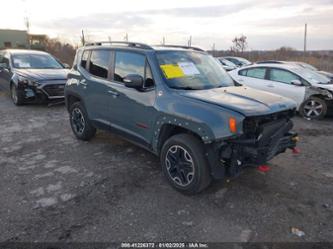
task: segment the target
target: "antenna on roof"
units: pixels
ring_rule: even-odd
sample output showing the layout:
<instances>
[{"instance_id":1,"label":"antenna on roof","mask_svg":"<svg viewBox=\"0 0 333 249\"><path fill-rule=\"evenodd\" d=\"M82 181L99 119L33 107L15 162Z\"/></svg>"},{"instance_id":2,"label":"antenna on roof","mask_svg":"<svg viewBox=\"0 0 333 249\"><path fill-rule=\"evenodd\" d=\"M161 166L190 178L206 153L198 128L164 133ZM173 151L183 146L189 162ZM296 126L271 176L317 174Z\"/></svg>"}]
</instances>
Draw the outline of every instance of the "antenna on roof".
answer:
<instances>
[{"instance_id":1,"label":"antenna on roof","mask_svg":"<svg viewBox=\"0 0 333 249\"><path fill-rule=\"evenodd\" d=\"M304 61L305 59L307 47L307 23L305 24L304 35Z\"/></svg>"},{"instance_id":2,"label":"antenna on roof","mask_svg":"<svg viewBox=\"0 0 333 249\"><path fill-rule=\"evenodd\" d=\"M213 43L212 48L212 54L215 58L215 43Z\"/></svg>"}]
</instances>

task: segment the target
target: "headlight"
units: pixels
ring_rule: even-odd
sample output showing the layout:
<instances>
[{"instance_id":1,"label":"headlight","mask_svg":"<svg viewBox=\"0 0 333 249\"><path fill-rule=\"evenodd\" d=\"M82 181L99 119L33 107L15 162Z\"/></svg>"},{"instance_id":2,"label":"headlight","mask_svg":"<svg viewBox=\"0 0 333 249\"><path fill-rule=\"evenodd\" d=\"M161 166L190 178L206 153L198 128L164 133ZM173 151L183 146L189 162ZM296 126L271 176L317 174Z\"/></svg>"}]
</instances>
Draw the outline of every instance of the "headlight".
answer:
<instances>
[{"instance_id":1,"label":"headlight","mask_svg":"<svg viewBox=\"0 0 333 249\"><path fill-rule=\"evenodd\" d=\"M28 78L22 76L18 76L18 83L22 85L34 86L38 86L39 84L39 83L35 81Z\"/></svg>"}]
</instances>

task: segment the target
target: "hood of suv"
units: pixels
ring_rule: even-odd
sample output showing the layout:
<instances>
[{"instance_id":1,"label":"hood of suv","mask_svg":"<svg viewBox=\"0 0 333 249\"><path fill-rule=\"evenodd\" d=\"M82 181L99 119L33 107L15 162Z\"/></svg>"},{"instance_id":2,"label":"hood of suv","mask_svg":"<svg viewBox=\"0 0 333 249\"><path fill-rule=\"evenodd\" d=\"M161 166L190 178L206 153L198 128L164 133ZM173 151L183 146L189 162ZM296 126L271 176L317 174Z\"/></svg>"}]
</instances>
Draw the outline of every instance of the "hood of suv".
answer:
<instances>
[{"instance_id":1,"label":"hood of suv","mask_svg":"<svg viewBox=\"0 0 333 249\"><path fill-rule=\"evenodd\" d=\"M38 81L49 80L63 80L67 79L67 75L69 72L69 70L67 69L16 69L15 71L17 74L30 79Z\"/></svg>"},{"instance_id":2,"label":"hood of suv","mask_svg":"<svg viewBox=\"0 0 333 249\"><path fill-rule=\"evenodd\" d=\"M281 111L296 108L296 103L292 100L281 96L258 90L253 89L248 87L237 87L233 86L231 87L227 87L205 90L183 91L180 94L183 96L188 97L199 100L205 102L213 104L236 111L246 116L252 116L263 115Z\"/></svg>"}]
</instances>

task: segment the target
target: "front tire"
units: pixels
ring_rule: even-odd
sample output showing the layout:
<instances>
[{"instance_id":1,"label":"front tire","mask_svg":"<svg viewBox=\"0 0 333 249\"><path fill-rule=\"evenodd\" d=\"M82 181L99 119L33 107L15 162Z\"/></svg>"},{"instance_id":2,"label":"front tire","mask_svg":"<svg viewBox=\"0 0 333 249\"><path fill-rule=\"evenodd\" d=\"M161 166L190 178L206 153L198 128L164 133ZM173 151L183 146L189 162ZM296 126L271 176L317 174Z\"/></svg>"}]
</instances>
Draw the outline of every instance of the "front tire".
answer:
<instances>
[{"instance_id":1,"label":"front tire","mask_svg":"<svg viewBox=\"0 0 333 249\"><path fill-rule=\"evenodd\" d=\"M10 86L10 90L11 98L13 102L16 106L18 106L22 105L24 101L23 102L23 98L15 84L12 83Z\"/></svg>"},{"instance_id":2,"label":"front tire","mask_svg":"<svg viewBox=\"0 0 333 249\"><path fill-rule=\"evenodd\" d=\"M89 120L86 111L81 102L76 102L71 105L69 109L70 117L70 122L72 130L75 135L78 139L86 141L90 140L94 136L96 132L96 128L92 126L92 125Z\"/></svg>"},{"instance_id":3,"label":"front tire","mask_svg":"<svg viewBox=\"0 0 333 249\"><path fill-rule=\"evenodd\" d=\"M320 119L324 118L327 112L327 105L326 101L320 98L316 97L310 97L310 98L304 101L300 108L300 113L303 117L313 119Z\"/></svg>"},{"instance_id":4,"label":"front tire","mask_svg":"<svg viewBox=\"0 0 333 249\"><path fill-rule=\"evenodd\" d=\"M165 142L162 148L160 157L161 161L162 170L168 181L176 190L189 195L196 194L207 188L211 181L211 178L208 164L205 155L204 147L201 141L197 138L188 134L179 134L171 137Z\"/></svg>"}]
</instances>

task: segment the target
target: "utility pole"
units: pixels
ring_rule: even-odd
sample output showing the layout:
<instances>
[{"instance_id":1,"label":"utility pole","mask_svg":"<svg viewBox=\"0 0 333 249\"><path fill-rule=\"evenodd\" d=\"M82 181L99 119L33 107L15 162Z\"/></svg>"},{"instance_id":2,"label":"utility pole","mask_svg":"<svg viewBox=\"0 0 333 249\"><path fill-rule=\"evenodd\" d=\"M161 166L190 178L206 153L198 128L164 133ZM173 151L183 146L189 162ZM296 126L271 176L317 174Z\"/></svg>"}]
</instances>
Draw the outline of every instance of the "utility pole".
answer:
<instances>
[{"instance_id":1,"label":"utility pole","mask_svg":"<svg viewBox=\"0 0 333 249\"><path fill-rule=\"evenodd\" d=\"M125 41L128 42L128 34L127 32L124 38Z\"/></svg>"},{"instance_id":2,"label":"utility pole","mask_svg":"<svg viewBox=\"0 0 333 249\"><path fill-rule=\"evenodd\" d=\"M28 11L27 7L26 0L21 0L23 5L24 5L24 21L26 28L27 32L28 46L29 50L31 48L30 31L30 23Z\"/></svg>"},{"instance_id":3,"label":"utility pole","mask_svg":"<svg viewBox=\"0 0 333 249\"><path fill-rule=\"evenodd\" d=\"M162 41L162 45L165 45L165 37L163 37Z\"/></svg>"},{"instance_id":4,"label":"utility pole","mask_svg":"<svg viewBox=\"0 0 333 249\"><path fill-rule=\"evenodd\" d=\"M83 47L85 44L85 38L84 31L82 28L82 32L80 33L82 33L81 40Z\"/></svg>"},{"instance_id":5,"label":"utility pole","mask_svg":"<svg viewBox=\"0 0 333 249\"><path fill-rule=\"evenodd\" d=\"M191 47L192 41L192 36L190 36L188 42L188 47Z\"/></svg>"},{"instance_id":6,"label":"utility pole","mask_svg":"<svg viewBox=\"0 0 333 249\"><path fill-rule=\"evenodd\" d=\"M31 49L31 42L32 44L30 37L30 24L29 17L27 16L23 19L25 19L25 23L27 32L28 42L28 48Z\"/></svg>"},{"instance_id":7,"label":"utility pole","mask_svg":"<svg viewBox=\"0 0 333 249\"><path fill-rule=\"evenodd\" d=\"M305 24L304 35L304 59L305 59L307 47L307 23Z\"/></svg>"}]
</instances>

